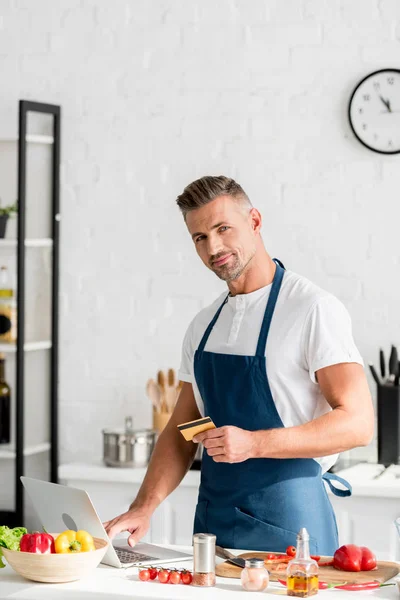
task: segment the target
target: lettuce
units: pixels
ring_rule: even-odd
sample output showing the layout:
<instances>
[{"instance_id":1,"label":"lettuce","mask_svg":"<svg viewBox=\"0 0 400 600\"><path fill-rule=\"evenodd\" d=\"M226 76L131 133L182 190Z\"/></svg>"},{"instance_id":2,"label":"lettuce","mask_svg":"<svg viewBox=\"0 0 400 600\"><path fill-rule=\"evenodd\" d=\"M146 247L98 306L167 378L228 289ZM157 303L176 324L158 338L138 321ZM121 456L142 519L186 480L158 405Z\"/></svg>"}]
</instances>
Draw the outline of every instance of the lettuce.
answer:
<instances>
[{"instance_id":1,"label":"lettuce","mask_svg":"<svg viewBox=\"0 0 400 600\"><path fill-rule=\"evenodd\" d=\"M20 540L23 535L27 533L27 529L23 527L16 527L12 529L6 526L0 526L0 568L6 567L2 557L1 546L9 549L18 551L20 547Z\"/></svg>"}]
</instances>

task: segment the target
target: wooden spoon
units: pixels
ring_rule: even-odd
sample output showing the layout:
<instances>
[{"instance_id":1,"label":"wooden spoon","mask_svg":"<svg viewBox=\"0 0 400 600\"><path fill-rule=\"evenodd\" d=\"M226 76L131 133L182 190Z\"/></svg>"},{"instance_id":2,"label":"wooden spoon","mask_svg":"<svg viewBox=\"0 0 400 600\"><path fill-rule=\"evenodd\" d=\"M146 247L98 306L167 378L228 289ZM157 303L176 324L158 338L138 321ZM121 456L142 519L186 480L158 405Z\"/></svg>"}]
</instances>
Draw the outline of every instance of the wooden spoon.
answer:
<instances>
[{"instance_id":1,"label":"wooden spoon","mask_svg":"<svg viewBox=\"0 0 400 600\"><path fill-rule=\"evenodd\" d=\"M149 379L146 385L146 392L152 403L154 408L157 412L161 412L162 407L161 404L161 397L159 385L157 383L154 379Z\"/></svg>"},{"instance_id":2,"label":"wooden spoon","mask_svg":"<svg viewBox=\"0 0 400 600\"><path fill-rule=\"evenodd\" d=\"M168 412L168 408L166 402L166 384L165 375L163 371L159 370L157 375L157 379L158 385L160 389L161 399L161 412Z\"/></svg>"}]
</instances>

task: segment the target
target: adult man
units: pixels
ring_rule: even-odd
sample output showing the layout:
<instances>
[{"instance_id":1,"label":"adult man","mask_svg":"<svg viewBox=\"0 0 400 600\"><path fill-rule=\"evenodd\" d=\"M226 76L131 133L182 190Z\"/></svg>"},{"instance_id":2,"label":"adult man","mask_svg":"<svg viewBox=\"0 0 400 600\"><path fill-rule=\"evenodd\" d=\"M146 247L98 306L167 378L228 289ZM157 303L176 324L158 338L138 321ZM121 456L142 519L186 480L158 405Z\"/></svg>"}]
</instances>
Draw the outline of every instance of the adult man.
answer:
<instances>
[{"instance_id":1,"label":"adult man","mask_svg":"<svg viewBox=\"0 0 400 600\"><path fill-rule=\"evenodd\" d=\"M262 219L239 184L223 176L202 178L187 186L177 201L198 254L206 266L227 283L229 290L197 315L190 325L184 340L180 378L185 382L172 418L159 439L141 489L128 511L105 524L110 537L123 530L131 531L131 544L143 536L148 527L151 514L162 500L177 486L191 464L196 448L191 442L185 442L176 428L177 424L209 414L218 428L198 435L196 440L204 444L201 483L194 527L195 531L216 532L218 544L227 547L285 551L286 546L294 544L298 530L307 526L312 553L333 554L338 544L336 521L324 485L325 479L336 494L345 495L350 492L334 488L327 470L336 460L336 453L370 443L373 432L373 409L361 359L353 341L349 316L340 301L304 278L284 269L282 264L268 255L260 235Z\"/></svg>"}]
</instances>

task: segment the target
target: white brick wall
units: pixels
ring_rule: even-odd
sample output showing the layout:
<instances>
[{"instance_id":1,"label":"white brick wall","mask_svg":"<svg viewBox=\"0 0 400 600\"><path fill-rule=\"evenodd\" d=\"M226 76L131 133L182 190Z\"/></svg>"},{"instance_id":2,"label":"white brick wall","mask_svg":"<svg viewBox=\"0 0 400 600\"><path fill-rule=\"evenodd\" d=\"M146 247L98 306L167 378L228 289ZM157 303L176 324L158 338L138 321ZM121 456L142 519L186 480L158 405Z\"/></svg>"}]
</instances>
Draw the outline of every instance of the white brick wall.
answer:
<instances>
[{"instance_id":1,"label":"white brick wall","mask_svg":"<svg viewBox=\"0 0 400 600\"><path fill-rule=\"evenodd\" d=\"M17 100L21 97L63 105L62 192L60 400L61 461L100 457L102 427L120 425L125 414L133 414L136 426L150 425L150 405L144 394L145 381L161 367L179 366L181 340L191 317L225 287L198 260L173 201L187 183L204 174L228 174L238 179L264 215L264 238L268 250L294 269L341 297L353 317L354 333L366 362L377 359L378 347L400 342L399 293L400 249L398 232L400 217L398 197L400 174L399 157L382 157L366 150L354 139L347 121L347 103L354 85L371 70L400 64L400 9L397 0L226 0L213 3L202 0L73 0L0 0L0 72L2 76L0 136L16 130Z\"/></svg>"}]
</instances>

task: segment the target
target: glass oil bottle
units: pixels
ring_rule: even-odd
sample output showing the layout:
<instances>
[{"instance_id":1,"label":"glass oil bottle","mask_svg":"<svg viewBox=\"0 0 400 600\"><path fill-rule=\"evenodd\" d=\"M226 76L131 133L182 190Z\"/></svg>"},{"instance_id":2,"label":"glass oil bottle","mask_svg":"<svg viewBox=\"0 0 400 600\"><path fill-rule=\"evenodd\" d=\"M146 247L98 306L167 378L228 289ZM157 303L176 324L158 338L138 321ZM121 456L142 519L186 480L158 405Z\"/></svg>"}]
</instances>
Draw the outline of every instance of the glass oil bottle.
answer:
<instances>
[{"instance_id":1,"label":"glass oil bottle","mask_svg":"<svg viewBox=\"0 0 400 600\"><path fill-rule=\"evenodd\" d=\"M308 597L317 594L319 586L318 579L318 563L310 557L309 546L309 535L306 528L302 528L297 536L297 541L296 556L288 563L287 572L287 595L302 598Z\"/></svg>"}]
</instances>

